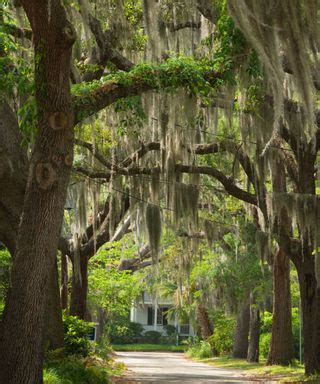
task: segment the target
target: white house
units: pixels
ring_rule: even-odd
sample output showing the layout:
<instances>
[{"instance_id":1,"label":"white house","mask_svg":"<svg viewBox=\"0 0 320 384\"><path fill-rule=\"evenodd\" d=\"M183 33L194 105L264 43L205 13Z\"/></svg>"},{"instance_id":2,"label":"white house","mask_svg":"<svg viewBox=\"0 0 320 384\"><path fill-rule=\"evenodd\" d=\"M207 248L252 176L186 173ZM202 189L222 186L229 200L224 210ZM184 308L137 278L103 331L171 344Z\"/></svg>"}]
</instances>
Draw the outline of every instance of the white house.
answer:
<instances>
[{"instance_id":1,"label":"white house","mask_svg":"<svg viewBox=\"0 0 320 384\"><path fill-rule=\"evenodd\" d=\"M180 336L194 336L194 331L191 325L185 323L181 324L178 320L176 315L172 320L168 315L168 310L172 307L173 303L172 299L168 298L158 298L152 297L146 292L144 292L143 297L135 303L132 307L130 311L130 321L138 323L142 325L145 331L154 330L165 334L165 326L169 324L175 326Z\"/></svg>"}]
</instances>

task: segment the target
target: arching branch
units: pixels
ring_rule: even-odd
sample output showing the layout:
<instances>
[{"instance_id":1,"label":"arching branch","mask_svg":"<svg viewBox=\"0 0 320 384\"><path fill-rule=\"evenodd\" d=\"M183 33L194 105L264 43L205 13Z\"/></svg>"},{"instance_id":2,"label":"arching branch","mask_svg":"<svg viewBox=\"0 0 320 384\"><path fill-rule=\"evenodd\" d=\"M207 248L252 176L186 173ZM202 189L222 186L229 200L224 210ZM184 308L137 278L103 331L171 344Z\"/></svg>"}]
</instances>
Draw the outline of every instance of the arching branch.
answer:
<instances>
[{"instance_id":1,"label":"arching branch","mask_svg":"<svg viewBox=\"0 0 320 384\"><path fill-rule=\"evenodd\" d=\"M112 40L112 35L109 31L104 32L98 19L94 17L86 7L83 0L78 0L80 8L80 12L84 21L89 27L96 40L99 51L96 59L90 64L94 64L98 66L98 69L94 71L89 71L85 73L83 77L85 81L91 81L95 79L99 79L103 75L106 65L110 62L115 65L118 69L126 71L130 70L134 64L113 47Z\"/></svg>"}]
</instances>

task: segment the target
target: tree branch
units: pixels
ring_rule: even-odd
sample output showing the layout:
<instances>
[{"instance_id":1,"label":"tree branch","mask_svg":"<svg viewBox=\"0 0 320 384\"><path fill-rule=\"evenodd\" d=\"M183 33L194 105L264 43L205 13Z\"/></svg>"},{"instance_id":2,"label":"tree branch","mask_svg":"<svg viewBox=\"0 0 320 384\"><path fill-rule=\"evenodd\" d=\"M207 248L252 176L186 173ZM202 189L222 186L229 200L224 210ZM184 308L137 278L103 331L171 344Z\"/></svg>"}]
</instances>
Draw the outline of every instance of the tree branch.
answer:
<instances>
[{"instance_id":1,"label":"tree branch","mask_svg":"<svg viewBox=\"0 0 320 384\"><path fill-rule=\"evenodd\" d=\"M76 145L81 146L89 150L98 161L103 165L109 169L112 169L112 163L107 160L106 157L95 148L94 147L91 143L83 141L79 139L75 139L75 141L74 141Z\"/></svg>"},{"instance_id":2,"label":"tree branch","mask_svg":"<svg viewBox=\"0 0 320 384\"><path fill-rule=\"evenodd\" d=\"M257 199L255 195L248 192L242 189L235 185L233 179L227 177L220 171L212 167L206 166L181 165L180 165L176 165L176 170L184 173L205 174L213 177L219 181L224 187L227 192L231 195L243 201L253 205L257 205Z\"/></svg>"},{"instance_id":3,"label":"tree branch","mask_svg":"<svg viewBox=\"0 0 320 384\"><path fill-rule=\"evenodd\" d=\"M99 79L103 75L104 69L108 62L113 63L117 68L121 70L128 71L132 68L134 64L119 52L115 50L111 42L111 34L102 30L101 24L99 20L92 15L86 7L83 0L78 0L80 7L80 12L84 21L89 27L96 40L99 50L99 54L96 60L90 64L96 64L99 68L95 71L89 71L84 74L84 81L91 81L95 79Z\"/></svg>"},{"instance_id":4,"label":"tree branch","mask_svg":"<svg viewBox=\"0 0 320 384\"><path fill-rule=\"evenodd\" d=\"M80 91L73 96L73 101L75 116L75 123L78 123L84 119L96 113L120 99L136 95L140 95L145 92L152 90L186 87L194 88L194 82L190 80L192 79L191 72L198 78L198 82L203 82L202 86L211 87L216 86L218 80L223 78L223 75L213 70L203 70L189 61L170 60L159 65L141 66L136 66L129 72L125 74L117 73L103 84L85 91Z\"/></svg>"}]
</instances>

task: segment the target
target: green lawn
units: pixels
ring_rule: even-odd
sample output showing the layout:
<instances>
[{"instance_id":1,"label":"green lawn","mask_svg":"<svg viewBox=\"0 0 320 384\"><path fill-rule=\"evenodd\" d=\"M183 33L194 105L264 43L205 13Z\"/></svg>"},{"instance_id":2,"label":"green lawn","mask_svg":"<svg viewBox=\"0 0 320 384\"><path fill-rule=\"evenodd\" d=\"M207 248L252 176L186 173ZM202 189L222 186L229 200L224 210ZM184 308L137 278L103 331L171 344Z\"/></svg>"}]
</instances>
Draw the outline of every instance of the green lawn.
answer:
<instances>
[{"instance_id":1,"label":"green lawn","mask_svg":"<svg viewBox=\"0 0 320 384\"><path fill-rule=\"evenodd\" d=\"M317 383L320 383L320 377L312 377L306 378L304 375L304 367L299 364L292 365L287 367L283 366L266 366L264 360L259 363L247 363L247 361L242 359L235 359L231 357L225 356L210 358L196 360L201 361L217 367L221 367L229 369L238 369L244 371L246 376L259 377L264 377L267 379L277 379L281 382L284 383L301 382L305 381Z\"/></svg>"},{"instance_id":2,"label":"green lawn","mask_svg":"<svg viewBox=\"0 0 320 384\"><path fill-rule=\"evenodd\" d=\"M119 344L117 345L112 345L112 348L116 351L161 351L180 352L184 352L186 347L184 346L169 345L161 344Z\"/></svg>"}]
</instances>

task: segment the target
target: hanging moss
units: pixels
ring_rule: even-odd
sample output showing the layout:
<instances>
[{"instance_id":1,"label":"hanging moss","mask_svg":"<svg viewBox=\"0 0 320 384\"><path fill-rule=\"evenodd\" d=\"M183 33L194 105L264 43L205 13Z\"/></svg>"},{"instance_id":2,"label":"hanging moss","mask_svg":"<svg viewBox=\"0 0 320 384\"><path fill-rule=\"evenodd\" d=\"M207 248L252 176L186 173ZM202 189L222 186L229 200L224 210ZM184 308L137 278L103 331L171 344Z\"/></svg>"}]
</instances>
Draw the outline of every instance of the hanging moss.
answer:
<instances>
[{"instance_id":1,"label":"hanging moss","mask_svg":"<svg viewBox=\"0 0 320 384\"><path fill-rule=\"evenodd\" d=\"M288 213L291 217L295 217L296 221L301 233L310 232L315 242L318 235L318 230L320 223L320 197L316 195L309 194L291 193L274 193L272 198L273 210L275 212L281 212L282 209L286 209Z\"/></svg>"},{"instance_id":2,"label":"hanging moss","mask_svg":"<svg viewBox=\"0 0 320 384\"><path fill-rule=\"evenodd\" d=\"M262 264L266 261L270 261L270 253L271 255L270 246L269 236L266 232L259 230L257 230L255 236L258 254Z\"/></svg>"},{"instance_id":3,"label":"hanging moss","mask_svg":"<svg viewBox=\"0 0 320 384\"><path fill-rule=\"evenodd\" d=\"M315 100L314 69L319 63L319 49L320 45L318 19L318 0L303 0L297 1L285 0L281 1L275 0L264 1L248 0L228 0L230 13L240 29L255 48L265 67L274 99L274 114L275 127L279 126L280 119L283 115L283 109L285 92L284 83L285 75L283 63L283 53L293 73L293 81L307 117L309 133L313 133L315 128L314 119Z\"/></svg>"},{"instance_id":4,"label":"hanging moss","mask_svg":"<svg viewBox=\"0 0 320 384\"><path fill-rule=\"evenodd\" d=\"M217 237L217 226L212 223L212 222L208 220L204 220L203 223L203 227L207 242L210 247L212 246L213 242Z\"/></svg>"},{"instance_id":5,"label":"hanging moss","mask_svg":"<svg viewBox=\"0 0 320 384\"><path fill-rule=\"evenodd\" d=\"M178 225L182 219L188 220L185 223L190 223L194 226L196 226L198 221L198 209L199 189L195 185L187 184L180 182L176 182L174 185L173 202L172 207L174 214L175 221Z\"/></svg>"},{"instance_id":6,"label":"hanging moss","mask_svg":"<svg viewBox=\"0 0 320 384\"><path fill-rule=\"evenodd\" d=\"M161 215L159 205L149 204L148 203L146 211L146 223L150 246L153 260L155 264L158 262L159 250L160 250L161 228Z\"/></svg>"}]
</instances>

